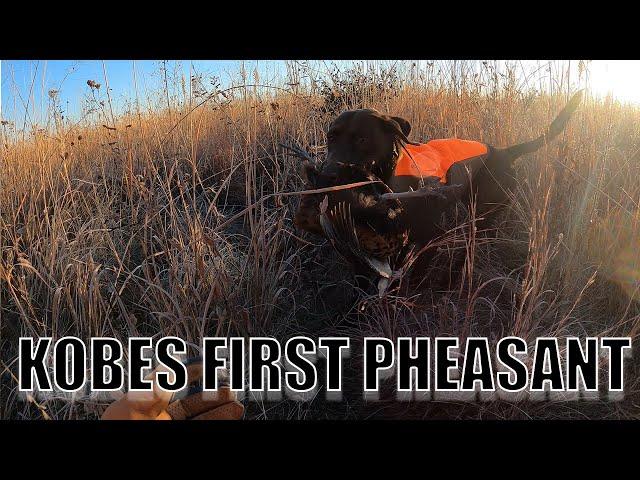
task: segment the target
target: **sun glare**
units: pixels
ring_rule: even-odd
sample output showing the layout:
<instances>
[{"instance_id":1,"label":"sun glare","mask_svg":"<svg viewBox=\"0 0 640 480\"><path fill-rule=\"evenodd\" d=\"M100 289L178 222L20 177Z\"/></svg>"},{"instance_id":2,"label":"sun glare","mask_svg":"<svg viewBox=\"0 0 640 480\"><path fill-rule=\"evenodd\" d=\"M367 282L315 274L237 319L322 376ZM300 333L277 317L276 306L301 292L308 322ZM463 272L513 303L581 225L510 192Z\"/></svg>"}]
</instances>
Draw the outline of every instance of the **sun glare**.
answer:
<instances>
[{"instance_id":1,"label":"sun glare","mask_svg":"<svg viewBox=\"0 0 640 480\"><path fill-rule=\"evenodd\" d=\"M619 100L625 102L640 103L640 61L634 60L595 60L590 63L589 70L589 85L593 93L599 96L603 96L610 95Z\"/></svg>"}]
</instances>

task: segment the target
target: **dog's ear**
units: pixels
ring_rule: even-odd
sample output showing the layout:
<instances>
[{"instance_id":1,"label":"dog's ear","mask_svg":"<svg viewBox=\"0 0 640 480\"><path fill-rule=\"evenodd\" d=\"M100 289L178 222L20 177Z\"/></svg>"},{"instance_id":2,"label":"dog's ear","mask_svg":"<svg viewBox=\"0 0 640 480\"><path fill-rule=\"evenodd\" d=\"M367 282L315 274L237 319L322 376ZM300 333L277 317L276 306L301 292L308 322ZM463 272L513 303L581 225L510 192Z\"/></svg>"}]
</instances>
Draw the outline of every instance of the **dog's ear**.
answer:
<instances>
[{"instance_id":1,"label":"dog's ear","mask_svg":"<svg viewBox=\"0 0 640 480\"><path fill-rule=\"evenodd\" d=\"M381 117L384 122L386 127L389 131L393 133L396 138L407 144L418 145L418 144L409 140L408 137L411 131L411 126L409 122L402 117L390 116L383 116Z\"/></svg>"},{"instance_id":2,"label":"dog's ear","mask_svg":"<svg viewBox=\"0 0 640 480\"><path fill-rule=\"evenodd\" d=\"M391 116L390 118L398 124L402 132L405 136L406 137L408 137L411 131L411 124L405 119L401 117L395 116Z\"/></svg>"}]
</instances>

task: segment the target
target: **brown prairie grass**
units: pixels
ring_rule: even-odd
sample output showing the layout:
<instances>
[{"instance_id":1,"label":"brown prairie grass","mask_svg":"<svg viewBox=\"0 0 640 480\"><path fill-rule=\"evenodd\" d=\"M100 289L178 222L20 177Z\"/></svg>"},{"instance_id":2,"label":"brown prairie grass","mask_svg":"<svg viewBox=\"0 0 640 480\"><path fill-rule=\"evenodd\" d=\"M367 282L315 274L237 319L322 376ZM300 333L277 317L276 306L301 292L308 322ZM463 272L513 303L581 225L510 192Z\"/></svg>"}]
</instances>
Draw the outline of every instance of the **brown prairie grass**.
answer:
<instances>
[{"instance_id":1,"label":"brown prairie grass","mask_svg":"<svg viewBox=\"0 0 640 480\"><path fill-rule=\"evenodd\" d=\"M0 158L0 316L2 364L1 418L95 418L108 401L86 397L22 401L15 382L18 336L112 336L117 337L178 335L197 353L202 335L272 335L282 339L294 334L415 336L422 335L488 336L493 340L513 333L533 342L536 336L637 336L640 328L640 254L637 246L640 234L640 109L611 100L588 97L559 140L517 162L520 187L491 240L467 222L432 244L438 253L432 271L440 281L413 293L395 287L383 299L356 289L342 262L324 241L295 230L291 220L298 198L272 196L232 222L231 217L269 194L302 190L298 159L287 156L277 145L289 137L322 156L325 126L341 108L367 106L407 118L413 124L413 140L454 136L505 146L538 135L567 100L569 85L561 81L551 93L536 93L490 76L452 80L443 72L415 76L407 64L390 88L376 77L335 74L325 86L261 88L241 84L221 95L212 95L149 113L105 117L92 126L59 125L20 141L4 133ZM636 418L639 383L631 373L627 378L626 400L617 403L593 402L455 404L441 402L364 404L358 380L356 354L347 371L347 401L261 404L248 401L249 418L363 418L380 414L408 418Z\"/></svg>"}]
</instances>

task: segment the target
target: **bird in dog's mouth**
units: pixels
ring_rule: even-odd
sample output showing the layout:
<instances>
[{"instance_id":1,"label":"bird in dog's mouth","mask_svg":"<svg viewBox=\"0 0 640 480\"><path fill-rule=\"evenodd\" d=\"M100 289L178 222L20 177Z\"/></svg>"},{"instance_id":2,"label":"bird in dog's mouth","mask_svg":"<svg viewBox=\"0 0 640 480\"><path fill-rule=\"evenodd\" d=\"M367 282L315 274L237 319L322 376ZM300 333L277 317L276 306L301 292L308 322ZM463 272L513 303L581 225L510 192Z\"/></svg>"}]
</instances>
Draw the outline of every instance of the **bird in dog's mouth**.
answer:
<instances>
[{"instance_id":1,"label":"bird in dog's mouth","mask_svg":"<svg viewBox=\"0 0 640 480\"><path fill-rule=\"evenodd\" d=\"M446 191L452 190L456 186L443 186L437 178L427 179L423 188L414 191L395 193L374 174L357 165L342 163L334 164L321 169L309 154L296 147L286 146L304 159L303 172L305 187L311 191L334 187L338 188L350 184L366 184L319 194L304 194L294 220L297 227L320 235L328 239L339 254L353 265L357 273L376 279L379 295L383 296L392 281L402 275L402 270L391 268L400 263L409 241L409 229L403 217L402 199L433 196L444 199Z\"/></svg>"}]
</instances>

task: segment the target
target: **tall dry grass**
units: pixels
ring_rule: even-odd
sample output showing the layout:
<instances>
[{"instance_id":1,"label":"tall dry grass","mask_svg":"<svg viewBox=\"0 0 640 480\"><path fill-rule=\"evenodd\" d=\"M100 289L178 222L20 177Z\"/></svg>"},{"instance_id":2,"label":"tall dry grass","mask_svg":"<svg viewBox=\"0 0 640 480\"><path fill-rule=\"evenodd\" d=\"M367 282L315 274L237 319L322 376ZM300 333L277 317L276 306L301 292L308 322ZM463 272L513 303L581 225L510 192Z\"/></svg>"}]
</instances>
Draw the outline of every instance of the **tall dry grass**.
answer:
<instances>
[{"instance_id":1,"label":"tall dry grass","mask_svg":"<svg viewBox=\"0 0 640 480\"><path fill-rule=\"evenodd\" d=\"M517 162L520 187L492 238L486 238L466 223L434 244L438 252L432 271L439 281L411 293L396 287L383 298L356 289L343 263L323 240L295 231L291 220L298 198L273 196L248 208L266 195L303 189L297 159L287 157L277 144L290 137L322 156L327 124L340 109L369 106L410 120L413 140L456 136L504 146L537 136L565 103L572 85L564 71L552 71L540 82L548 86L543 93L520 83L513 72L501 75L488 64L466 71L464 62L443 62L420 69L402 61L374 74L356 70L315 74L302 64L288 64L288 78L277 84L259 87L245 79L221 93L217 89L193 93L179 101L166 94L166 109L113 116L108 105L96 109L93 124L75 125L54 115L48 129L30 131L25 139L4 129L0 163L0 306L2 366L1 418L95 418L108 401L84 396L23 400L16 391L16 348L18 336L151 336L176 335L188 341L196 354L202 336L231 334L288 336L295 333L345 335L452 335L521 336L532 342L537 336L637 335L640 327L640 256L637 249L640 231L640 109L611 100L588 97L559 140ZM627 377L626 400L618 403L592 402L459 404L436 402L405 404L389 401L371 405L362 403L356 354L348 368L346 402L330 403L318 398L305 406L284 401L275 405L248 403L250 418L363 418L376 414L416 418L637 417L638 376ZM94 97L102 92L88 85Z\"/></svg>"}]
</instances>

